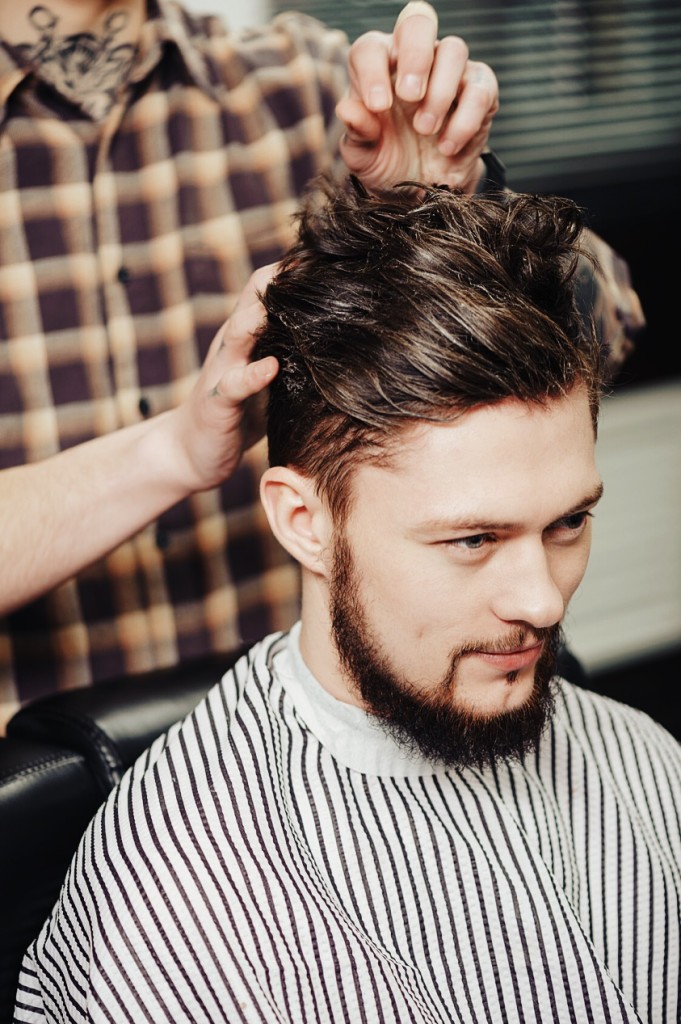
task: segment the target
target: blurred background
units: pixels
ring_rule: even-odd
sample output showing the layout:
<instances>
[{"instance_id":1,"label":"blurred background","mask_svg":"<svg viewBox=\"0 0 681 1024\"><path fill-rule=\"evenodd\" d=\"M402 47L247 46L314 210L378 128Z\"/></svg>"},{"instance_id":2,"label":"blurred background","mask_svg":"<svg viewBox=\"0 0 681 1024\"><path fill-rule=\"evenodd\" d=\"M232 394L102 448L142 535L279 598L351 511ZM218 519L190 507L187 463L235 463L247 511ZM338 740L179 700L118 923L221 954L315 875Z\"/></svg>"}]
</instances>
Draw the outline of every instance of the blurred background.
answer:
<instances>
[{"instance_id":1,"label":"blurred background","mask_svg":"<svg viewBox=\"0 0 681 1024\"><path fill-rule=\"evenodd\" d=\"M570 645L588 670L592 687L648 711L681 739L681 335L678 310L681 285L681 4L678 0L433 0L440 17L440 33L461 35L469 45L471 57L491 64L500 82L501 109L494 122L490 143L507 167L509 186L521 191L557 192L572 198L587 210L591 226L627 260L648 321L646 331L603 407L598 451L607 491L595 519L592 561L565 624ZM390 31L403 4L389 0L347 0L342 4L321 0L282 3L277 0L186 0L195 12L218 13L235 29L254 26L280 11L296 8L346 31L351 40L371 27Z\"/></svg>"}]
</instances>

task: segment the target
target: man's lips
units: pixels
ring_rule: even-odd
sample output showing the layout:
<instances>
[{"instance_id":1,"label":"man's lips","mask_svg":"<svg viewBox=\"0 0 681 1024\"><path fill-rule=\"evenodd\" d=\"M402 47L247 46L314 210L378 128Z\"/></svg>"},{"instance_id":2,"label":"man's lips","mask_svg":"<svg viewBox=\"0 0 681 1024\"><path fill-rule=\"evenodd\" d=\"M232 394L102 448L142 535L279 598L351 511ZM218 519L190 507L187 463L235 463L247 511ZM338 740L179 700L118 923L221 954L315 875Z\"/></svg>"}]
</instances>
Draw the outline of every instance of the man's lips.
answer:
<instances>
[{"instance_id":1,"label":"man's lips","mask_svg":"<svg viewBox=\"0 0 681 1024\"><path fill-rule=\"evenodd\" d=\"M538 660L543 648L543 642L501 653L490 653L482 651L476 651L470 652L473 656L478 657L492 666L498 671L505 673L517 672L532 665Z\"/></svg>"}]
</instances>

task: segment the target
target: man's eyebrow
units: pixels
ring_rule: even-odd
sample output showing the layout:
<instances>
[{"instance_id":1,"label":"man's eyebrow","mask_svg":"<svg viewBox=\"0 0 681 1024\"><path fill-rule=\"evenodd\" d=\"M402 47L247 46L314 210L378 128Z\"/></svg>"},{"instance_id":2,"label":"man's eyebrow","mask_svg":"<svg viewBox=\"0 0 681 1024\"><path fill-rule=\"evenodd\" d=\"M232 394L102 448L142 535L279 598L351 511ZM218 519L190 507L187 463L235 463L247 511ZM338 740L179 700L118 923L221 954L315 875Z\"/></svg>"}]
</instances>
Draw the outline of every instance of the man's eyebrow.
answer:
<instances>
[{"instance_id":1,"label":"man's eyebrow","mask_svg":"<svg viewBox=\"0 0 681 1024\"><path fill-rule=\"evenodd\" d=\"M511 531L518 528L518 524L514 522L494 521L488 521L468 516L464 519L436 518L420 522L415 529L420 533L425 532L448 531L469 531L480 533L498 531ZM592 507L601 499L605 487L601 481L595 488L567 510L560 513L553 522L558 522Z\"/></svg>"},{"instance_id":2,"label":"man's eyebrow","mask_svg":"<svg viewBox=\"0 0 681 1024\"><path fill-rule=\"evenodd\" d=\"M602 481L593 491L570 509L562 514L558 519L569 518L569 517L595 505L601 498L604 492L604 486Z\"/></svg>"}]
</instances>

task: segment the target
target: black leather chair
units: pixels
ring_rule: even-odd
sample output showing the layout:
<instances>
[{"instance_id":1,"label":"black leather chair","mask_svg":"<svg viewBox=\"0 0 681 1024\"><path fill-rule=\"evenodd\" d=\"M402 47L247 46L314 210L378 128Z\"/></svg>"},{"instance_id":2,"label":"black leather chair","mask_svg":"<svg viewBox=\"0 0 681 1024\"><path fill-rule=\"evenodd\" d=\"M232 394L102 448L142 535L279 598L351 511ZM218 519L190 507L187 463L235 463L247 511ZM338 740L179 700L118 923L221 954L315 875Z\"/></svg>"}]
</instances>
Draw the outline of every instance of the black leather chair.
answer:
<instances>
[{"instance_id":1,"label":"black leather chair","mask_svg":"<svg viewBox=\"0 0 681 1024\"><path fill-rule=\"evenodd\" d=\"M241 654L241 650L226 655L211 657L169 669L112 680L97 686L67 691L31 702L16 713L8 724L6 736L0 738L0 1024L10 1024L22 956L51 911L80 838L96 810L135 759L162 732L189 713Z\"/></svg>"},{"instance_id":2,"label":"black leather chair","mask_svg":"<svg viewBox=\"0 0 681 1024\"><path fill-rule=\"evenodd\" d=\"M6 737L0 737L0 1024L10 1024L18 975L23 955L52 909L79 839L98 807L135 759L158 735L189 713L245 649L164 670L112 680L94 687L62 692L27 704L9 721ZM581 686L588 682L581 664L568 650L560 651L559 673Z\"/></svg>"}]
</instances>

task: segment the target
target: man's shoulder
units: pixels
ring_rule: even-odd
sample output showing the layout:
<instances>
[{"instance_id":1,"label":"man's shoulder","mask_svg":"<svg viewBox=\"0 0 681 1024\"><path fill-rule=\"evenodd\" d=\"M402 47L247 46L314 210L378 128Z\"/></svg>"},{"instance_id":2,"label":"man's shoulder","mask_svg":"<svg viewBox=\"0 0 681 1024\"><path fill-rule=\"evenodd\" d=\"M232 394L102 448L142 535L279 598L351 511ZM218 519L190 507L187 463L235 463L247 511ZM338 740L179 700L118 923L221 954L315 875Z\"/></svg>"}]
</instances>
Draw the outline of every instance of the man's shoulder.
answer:
<instances>
[{"instance_id":1,"label":"man's shoulder","mask_svg":"<svg viewBox=\"0 0 681 1024\"><path fill-rule=\"evenodd\" d=\"M117 871L122 863L117 851L125 850L125 860L131 863L148 858L148 841L161 851L166 847L174 830L176 815L188 822L203 819L206 809L233 780L247 790L250 776L259 771L266 759L267 735L262 723L272 722L269 706L273 674L272 661L286 640L286 634L276 632L255 644L213 685L192 711L162 734L136 759L99 809L81 842L83 856L81 865L87 873L94 866L98 873L106 863L106 870ZM143 833L147 841L138 841Z\"/></svg>"},{"instance_id":2,"label":"man's shoulder","mask_svg":"<svg viewBox=\"0 0 681 1024\"><path fill-rule=\"evenodd\" d=\"M164 964L174 962L178 934L191 934L199 915L203 926L211 927L213 909L231 882L232 841L244 832L247 844L251 834L248 811L271 776L266 723L277 721L270 699L275 653L286 644L286 634L275 633L256 644L215 683L193 711L163 734L135 761L90 822L72 862L58 901L25 963L28 971L81 973L74 997L78 1002L83 992L108 993L106 971L117 970L119 950L125 946L131 962L140 964L159 952ZM97 949L97 961L73 957L71 937L75 933Z\"/></svg>"},{"instance_id":3,"label":"man's shoulder","mask_svg":"<svg viewBox=\"0 0 681 1024\"><path fill-rule=\"evenodd\" d=\"M277 631L256 642L230 667L220 677L191 711L157 738L129 770L130 780L137 784L151 772L158 772L159 761L174 758L189 759L188 742L190 737L200 740L204 746L218 747L231 728L235 717L239 715L244 700L254 703L266 701L272 677L274 658L286 643L287 633Z\"/></svg>"},{"instance_id":4,"label":"man's shoulder","mask_svg":"<svg viewBox=\"0 0 681 1024\"><path fill-rule=\"evenodd\" d=\"M166 7L180 23L192 46L205 57L219 65L225 61L233 62L239 56L247 66L257 67L262 66L274 68L278 64L286 66L292 59L304 53L321 61L344 61L349 45L347 34L341 30L331 28L316 18L294 10L281 13L266 22L232 31L228 20L215 15L195 15L175 0L168 0Z\"/></svg>"},{"instance_id":5,"label":"man's shoulder","mask_svg":"<svg viewBox=\"0 0 681 1024\"><path fill-rule=\"evenodd\" d=\"M647 753L664 761L670 757L681 767L681 744L663 725L643 710L582 686L561 680L556 703L556 711L553 721L554 732L566 735L584 747L603 749L614 746L621 751L644 747Z\"/></svg>"}]
</instances>

